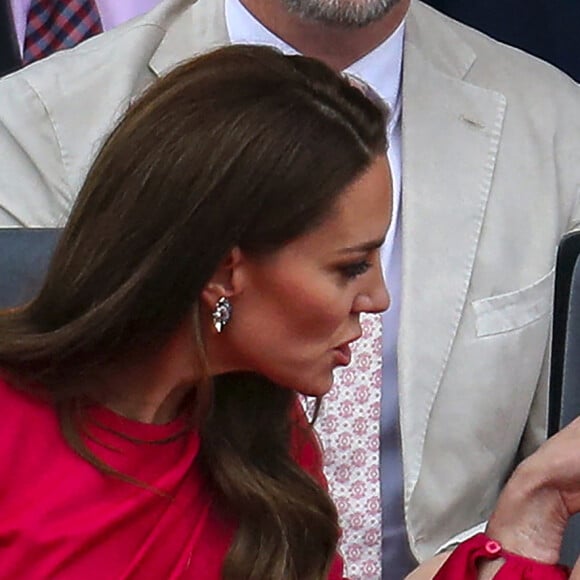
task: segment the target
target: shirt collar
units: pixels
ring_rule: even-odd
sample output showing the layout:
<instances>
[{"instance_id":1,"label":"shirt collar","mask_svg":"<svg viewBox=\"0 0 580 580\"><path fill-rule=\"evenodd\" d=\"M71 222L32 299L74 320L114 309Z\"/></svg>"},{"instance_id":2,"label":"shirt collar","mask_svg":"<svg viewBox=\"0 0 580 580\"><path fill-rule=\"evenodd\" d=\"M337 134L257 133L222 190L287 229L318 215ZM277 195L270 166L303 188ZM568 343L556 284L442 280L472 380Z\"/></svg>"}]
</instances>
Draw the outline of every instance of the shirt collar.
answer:
<instances>
[{"instance_id":1,"label":"shirt collar","mask_svg":"<svg viewBox=\"0 0 580 580\"><path fill-rule=\"evenodd\" d=\"M351 65L344 71L362 80L374 90L389 107L391 111L391 122L396 123L400 114L400 101L405 21L403 21L390 37L370 52ZM227 28L232 44L255 44L271 46L287 54L299 54L296 50L270 31L260 22L241 4L240 0L225 0L225 8Z\"/></svg>"}]
</instances>

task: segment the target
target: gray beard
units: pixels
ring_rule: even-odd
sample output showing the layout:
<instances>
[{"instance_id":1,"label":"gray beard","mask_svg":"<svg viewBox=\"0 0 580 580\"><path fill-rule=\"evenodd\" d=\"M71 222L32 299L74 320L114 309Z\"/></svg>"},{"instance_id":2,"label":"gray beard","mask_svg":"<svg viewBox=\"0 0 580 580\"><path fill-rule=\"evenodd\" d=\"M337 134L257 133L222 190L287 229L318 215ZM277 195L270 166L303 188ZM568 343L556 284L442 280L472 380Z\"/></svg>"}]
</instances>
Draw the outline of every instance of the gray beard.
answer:
<instances>
[{"instance_id":1,"label":"gray beard","mask_svg":"<svg viewBox=\"0 0 580 580\"><path fill-rule=\"evenodd\" d=\"M304 19L316 21L326 24L348 28L360 28L380 19L388 13L401 0L282 0L288 11L299 16Z\"/></svg>"}]
</instances>

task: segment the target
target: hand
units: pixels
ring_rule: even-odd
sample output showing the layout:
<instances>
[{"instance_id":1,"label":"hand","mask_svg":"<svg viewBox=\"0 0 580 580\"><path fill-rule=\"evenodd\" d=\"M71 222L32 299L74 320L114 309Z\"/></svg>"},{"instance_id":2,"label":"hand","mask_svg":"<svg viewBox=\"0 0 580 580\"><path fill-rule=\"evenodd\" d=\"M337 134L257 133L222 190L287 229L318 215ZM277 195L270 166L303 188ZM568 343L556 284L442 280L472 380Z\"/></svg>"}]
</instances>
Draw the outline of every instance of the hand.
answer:
<instances>
[{"instance_id":1,"label":"hand","mask_svg":"<svg viewBox=\"0 0 580 580\"><path fill-rule=\"evenodd\" d=\"M520 464L506 485L488 525L487 534L501 543L506 550L553 565L558 561L564 529L570 516L580 511L580 417L550 439L535 453ZM578 578L580 580L580 570L577 570Z\"/></svg>"}]
</instances>

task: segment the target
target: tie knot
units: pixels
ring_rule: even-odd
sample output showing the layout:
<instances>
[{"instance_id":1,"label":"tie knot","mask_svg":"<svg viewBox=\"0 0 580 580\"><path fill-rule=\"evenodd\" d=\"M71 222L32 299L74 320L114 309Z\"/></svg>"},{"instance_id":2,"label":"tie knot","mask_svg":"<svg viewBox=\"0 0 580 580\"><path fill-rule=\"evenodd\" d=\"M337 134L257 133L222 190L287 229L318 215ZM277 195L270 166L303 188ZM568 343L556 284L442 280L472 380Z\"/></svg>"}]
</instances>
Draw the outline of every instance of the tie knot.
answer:
<instances>
[{"instance_id":1,"label":"tie knot","mask_svg":"<svg viewBox=\"0 0 580 580\"><path fill-rule=\"evenodd\" d=\"M386 112L387 118L390 117L390 107L384 101L374 88L366 82L357 76L347 72L342 75L348 82L352 86L361 92L377 106Z\"/></svg>"},{"instance_id":2,"label":"tie knot","mask_svg":"<svg viewBox=\"0 0 580 580\"><path fill-rule=\"evenodd\" d=\"M389 138L392 131L392 125L396 120L394 117L390 107L382 98L374 88L366 82L355 75L351 73L345 72L343 76L351 86L357 89L361 92L374 104L379 108L384 111L385 118L387 123L387 135Z\"/></svg>"},{"instance_id":3,"label":"tie knot","mask_svg":"<svg viewBox=\"0 0 580 580\"><path fill-rule=\"evenodd\" d=\"M383 102L380 96L368 83L356 76L350 73L343 73L343 77L347 80L350 85L357 89L361 92L368 98L377 104L381 103L382 105Z\"/></svg>"}]
</instances>

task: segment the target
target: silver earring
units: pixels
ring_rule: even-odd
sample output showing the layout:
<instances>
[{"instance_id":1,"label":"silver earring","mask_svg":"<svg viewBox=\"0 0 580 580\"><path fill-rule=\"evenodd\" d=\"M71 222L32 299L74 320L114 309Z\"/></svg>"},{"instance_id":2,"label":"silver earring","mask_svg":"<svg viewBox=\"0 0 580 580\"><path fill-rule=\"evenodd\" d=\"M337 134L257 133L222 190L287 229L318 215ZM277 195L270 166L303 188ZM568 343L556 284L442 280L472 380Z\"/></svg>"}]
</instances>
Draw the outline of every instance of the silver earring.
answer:
<instances>
[{"instance_id":1,"label":"silver earring","mask_svg":"<svg viewBox=\"0 0 580 580\"><path fill-rule=\"evenodd\" d=\"M212 313L212 318L213 324L217 332L221 333L230 320L232 312L232 306L230 302L226 297L222 296L217 302L214 310Z\"/></svg>"}]
</instances>

